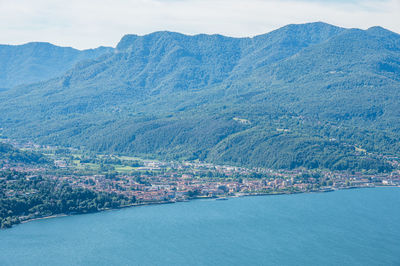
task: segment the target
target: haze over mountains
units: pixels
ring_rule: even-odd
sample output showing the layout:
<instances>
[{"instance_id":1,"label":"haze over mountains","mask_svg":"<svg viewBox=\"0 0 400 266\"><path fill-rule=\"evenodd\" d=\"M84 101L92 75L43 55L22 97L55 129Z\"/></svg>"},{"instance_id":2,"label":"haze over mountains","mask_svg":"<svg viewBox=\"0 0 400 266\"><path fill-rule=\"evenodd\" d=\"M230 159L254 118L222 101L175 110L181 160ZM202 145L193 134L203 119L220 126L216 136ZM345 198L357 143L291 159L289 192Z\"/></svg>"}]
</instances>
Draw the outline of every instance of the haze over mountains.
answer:
<instances>
[{"instance_id":1,"label":"haze over mountains","mask_svg":"<svg viewBox=\"0 0 400 266\"><path fill-rule=\"evenodd\" d=\"M106 48L84 51L56 47L49 44L29 44L12 48L0 46L0 88L8 88L0 93L0 126L8 137L36 140L43 143L80 147L106 152L115 152L166 159L196 159L218 163L279 168L293 168L297 167L385 171L391 168L380 155L400 155L400 35L378 27L365 30L340 28L321 22L297 25L289 25L269 33L251 38L232 38L219 35L201 35L189 36L172 32L156 32L145 36L125 35L115 49Z\"/></svg>"},{"instance_id":2,"label":"haze over mountains","mask_svg":"<svg viewBox=\"0 0 400 266\"><path fill-rule=\"evenodd\" d=\"M0 87L4 89L23 84L27 84L49 79L63 74L78 62L84 60L96 58L101 55L108 52L112 52L114 48L105 47L101 47L94 49L90 49L81 51L70 47L61 47L53 45L49 43L34 42L21 45L0 45Z\"/></svg>"}]
</instances>

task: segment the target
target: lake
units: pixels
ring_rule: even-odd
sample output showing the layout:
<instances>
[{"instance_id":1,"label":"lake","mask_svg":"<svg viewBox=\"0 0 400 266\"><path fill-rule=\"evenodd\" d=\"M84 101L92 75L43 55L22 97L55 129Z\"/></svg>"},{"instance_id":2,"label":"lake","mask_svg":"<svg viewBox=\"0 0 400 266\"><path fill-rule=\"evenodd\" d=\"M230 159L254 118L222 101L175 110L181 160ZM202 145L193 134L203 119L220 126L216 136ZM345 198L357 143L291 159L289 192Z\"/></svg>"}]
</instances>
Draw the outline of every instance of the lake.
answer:
<instances>
[{"instance_id":1,"label":"lake","mask_svg":"<svg viewBox=\"0 0 400 266\"><path fill-rule=\"evenodd\" d=\"M200 200L171 204L136 207L85 215L81 215L34 221L6 230L0 231L0 265L400 265L400 188L374 188L345 190L327 193L300 194L233 198L226 201Z\"/></svg>"}]
</instances>

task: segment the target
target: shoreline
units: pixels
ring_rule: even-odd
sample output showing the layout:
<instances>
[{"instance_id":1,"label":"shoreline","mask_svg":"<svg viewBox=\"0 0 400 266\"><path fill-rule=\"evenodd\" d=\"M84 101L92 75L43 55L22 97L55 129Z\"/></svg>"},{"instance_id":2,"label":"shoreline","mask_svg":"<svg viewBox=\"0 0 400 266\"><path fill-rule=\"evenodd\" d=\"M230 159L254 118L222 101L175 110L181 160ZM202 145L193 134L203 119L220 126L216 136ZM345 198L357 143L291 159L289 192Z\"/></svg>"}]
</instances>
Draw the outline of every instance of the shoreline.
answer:
<instances>
[{"instance_id":1,"label":"shoreline","mask_svg":"<svg viewBox=\"0 0 400 266\"><path fill-rule=\"evenodd\" d=\"M41 217L34 218L21 221L20 224L22 224L30 222L37 220L40 220L49 219L63 217L67 216L71 216L73 215L63 214L56 214L58 215L53 215L49 216Z\"/></svg>"},{"instance_id":2,"label":"shoreline","mask_svg":"<svg viewBox=\"0 0 400 266\"><path fill-rule=\"evenodd\" d=\"M283 195L302 194L323 193L334 192L342 190L356 189L373 188L381 188L385 187L400 188L400 186L390 186L385 186L363 187L351 187L335 189L319 190L320 191L288 192L266 193L245 193L241 194L229 195L218 197L207 196L203 197L198 197L192 198L185 200L171 201L151 202L135 203L115 208L111 208L103 209L93 212L82 213L66 214L57 214L48 216L40 217L33 218L21 221L20 223L13 226L9 228L4 229L10 229L20 224L24 224L32 221L50 219L64 217L79 215L92 214L101 212L118 210L128 208L146 206L154 205L171 204L183 202L189 202L189 201L205 199L205 200L212 199L216 200L223 199L227 200L231 198L236 198L256 196L268 196Z\"/></svg>"}]
</instances>

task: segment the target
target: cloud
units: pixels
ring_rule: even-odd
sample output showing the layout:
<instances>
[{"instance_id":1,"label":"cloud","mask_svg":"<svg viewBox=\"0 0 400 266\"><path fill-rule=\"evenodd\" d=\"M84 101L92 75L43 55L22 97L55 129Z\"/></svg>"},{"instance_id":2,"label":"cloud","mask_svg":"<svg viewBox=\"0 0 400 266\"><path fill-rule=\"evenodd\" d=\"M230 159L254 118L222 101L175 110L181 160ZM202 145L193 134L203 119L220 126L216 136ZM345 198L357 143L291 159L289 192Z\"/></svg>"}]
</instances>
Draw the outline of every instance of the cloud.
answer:
<instances>
[{"instance_id":1,"label":"cloud","mask_svg":"<svg viewBox=\"0 0 400 266\"><path fill-rule=\"evenodd\" d=\"M167 30L176 31L188 34L207 33L218 33L231 36L251 36L268 32L287 24L321 21L345 27L367 28L371 26L379 25L400 33L400 0L366 0L362 1L354 0L246 0L97 0L71 0L67 2L59 0L0 0L0 43L18 44L33 41L47 41L60 45L81 48L96 47L100 45L115 46L122 36L127 33L144 34L159 30Z\"/></svg>"}]
</instances>

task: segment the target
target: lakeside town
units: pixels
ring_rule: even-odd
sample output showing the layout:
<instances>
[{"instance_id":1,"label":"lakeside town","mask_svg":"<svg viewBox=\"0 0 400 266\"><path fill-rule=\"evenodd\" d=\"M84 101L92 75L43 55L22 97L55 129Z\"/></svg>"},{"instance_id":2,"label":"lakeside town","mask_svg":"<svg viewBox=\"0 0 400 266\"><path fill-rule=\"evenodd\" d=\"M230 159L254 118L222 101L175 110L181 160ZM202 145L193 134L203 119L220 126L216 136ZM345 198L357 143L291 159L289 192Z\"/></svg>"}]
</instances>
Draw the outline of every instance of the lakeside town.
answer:
<instances>
[{"instance_id":1,"label":"lakeside town","mask_svg":"<svg viewBox=\"0 0 400 266\"><path fill-rule=\"evenodd\" d=\"M321 174L311 174L306 171L285 171L275 172L271 171L264 174L259 174L259 177L252 177L255 173L243 168L224 166L211 166L202 164L184 163L175 168L166 171L162 174L157 174L157 170L164 169L168 164L149 162L149 166L142 167L148 169L143 173L135 173L131 175L121 174L117 175L61 176L52 176L48 177L61 182L66 182L76 187L82 187L90 190L121 194L130 197L135 197L137 203L171 202L187 200L191 198L224 198L230 196L273 194L284 194L307 192L324 192L340 189L385 186L400 186L400 174L381 175L377 176L328 172ZM217 177L209 177L210 173ZM209 167L213 168L212 172Z\"/></svg>"},{"instance_id":2,"label":"lakeside town","mask_svg":"<svg viewBox=\"0 0 400 266\"><path fill-rule=\"evenodd\" d=\"M303 169L287 170L279 170L260 168L248 168L213 164L201 162L166 162L154 160L147 160L131 157L111 155L88 155L80 154L78 150L36 145L31 143L24 144L12 143L20 148L39 151L53 159L53 166L35 166L10 164L5 160L0 161L0 170L5 171L27 172L26 177L29 181L39 177L55 181L60 184L67 184L75 188L82 188L97 192L113 193L134 199L135 204L146 204L184 201L195 198L211 198L224 199L235 196L273 194L285 194L311 192L325 192L341 189L386 186L400 186L400 170L397 169L389 173L381 173L377 174L342 171L312 170ZM29 195L38 191L15 191L9 190L4 193L6 197L12 197L18 194L29 193ZM398 164L397 158L389 158L393 164Z\"/></svg>"}]
</instances>

